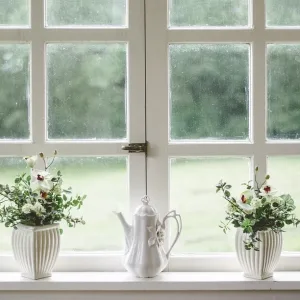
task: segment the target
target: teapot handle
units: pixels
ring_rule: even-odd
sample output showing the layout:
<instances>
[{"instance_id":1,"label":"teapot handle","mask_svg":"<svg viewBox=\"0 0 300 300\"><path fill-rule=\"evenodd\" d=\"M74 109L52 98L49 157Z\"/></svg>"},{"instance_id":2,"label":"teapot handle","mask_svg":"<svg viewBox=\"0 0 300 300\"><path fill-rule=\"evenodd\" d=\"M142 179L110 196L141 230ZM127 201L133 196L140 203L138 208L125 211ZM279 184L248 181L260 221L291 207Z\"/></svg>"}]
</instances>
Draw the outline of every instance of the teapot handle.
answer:
<instances>
[{"instance_id":1,"label":"teapot handle","mask_svg":"<svg viewBox=\"0 0 300 300\"><path fill-rule=\"evenodd\" d=\"M166 254L167 258L169 257L170 253L177 241L181 233L182 229L182 222L181 217L180 215L176 213L176 210L172 210L165 216L162 222L162 227L165 228L165 224L166 220L170 218L174 218L177 224L177 232L176 236L167 253Z\"/></svg>"}]
</instances>

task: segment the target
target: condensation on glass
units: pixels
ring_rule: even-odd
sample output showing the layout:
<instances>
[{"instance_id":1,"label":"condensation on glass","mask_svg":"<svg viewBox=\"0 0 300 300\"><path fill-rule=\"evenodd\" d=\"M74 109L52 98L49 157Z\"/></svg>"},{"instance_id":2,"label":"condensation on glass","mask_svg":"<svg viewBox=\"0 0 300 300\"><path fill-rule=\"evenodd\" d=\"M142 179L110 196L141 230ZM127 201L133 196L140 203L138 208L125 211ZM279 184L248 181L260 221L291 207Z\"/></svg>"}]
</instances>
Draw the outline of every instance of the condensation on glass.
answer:
<instances>
[{"instance_id":1,"label":"condensation on glass","mask_svg":"<svg viewBox=\"0 0 300 300\"><path fill-rule=\"evenodd\" d=\"M169 0L169 22L170 26L199 27L233 27L231 26L245 27L249 25L248 14L249 8L248 10L249 0L174 0Z\"/></svg>"},{"instance_id":2,"label":"condensation on glass","mask_svg":"<svg viewBox=\"0 0 300 300\"><path fill-rule=\"evenodd\" d=\"M243 190L242 183L248 182L250 175L249 169L250 163L250 158L220 157L217 158L209 157L201 158L174 158L170 159L170 205L171 209L176 209L181 215L184 221L183 232L177 244L174 249L173 253L195 253L218 252L230 252L234 251L234 229L225 235L219 226L226 216L225 211L228 203L223 199L222 194L216 194L216 185L221 179L226 182L232 184L232 188L233 196L238 197ZM228 170L234 170L234 172L228 172Z\"/></svg>"},{"instance_id":3,"label":"condensation on glass","mask_svg":"<svg viewBox=\"0 0 300 300\"><path fill-rule=\"evenodd\" d=\"M0 0L0 28L3 27L28 27L30 23L29 19L30 13L30 0Z\"/></svg>"},{"instance_id":4,"label":"condensation on glass","mask_svg":"<svg viewBox=\"0 0 300 300\"><path fill-rule=\"evenodd\" d=\"M28 139L30 135L29 128L29 109L30 87L30 46L27 44L0 44L0 126L0 139Z\"/></svg>"},{"instance_id":5,"label":"condensation on glass","mask_svg":"<svg viewBox=\"0 0 300 300\"><path fill-rule=\"evenodd\" d=\"M48 127L48 139L95 139L110 140L123 139L127 137L126 105L127 91L127 81L126 74L127 64L126 60L127 44L123 43L113 44L105 44L101 43L95 44L76 44L47 44L47 69Z\"/></svg>"},{"instance_id":6,"label":"condensation on glass","mask_svg":"<svg viewBox=\"0 0 300 300\"><path fill-rule=\"evenodd\" d=\"M172 44L169 49L170 79L170 89L169 93L170 103L170 136L171 140L195 140L199 139L212 140L228 139L235 140L244 140L248 138L249 134L249 44Z\"/></svg>"},{"instance_id":7,"label":"condensation on glass","mask_svg":"<svg viewBox=\"0 0 300 300\"><path fill-rule=\"evenodd\" d=\"M296 26L300 27L300 0L266 0L266 12L267 26Z\"/></svg>"},{"instance_id":8,"label":"condensation on glass","mask_svg":"<svg viewBox=\"0 0 300 300\"><path fill-rule=\"evenodd\" d=\"M48 26L58 27L73 26L88 26L119 27L123 27L127 25L127 0L121 0L81 0L46 0L47 8L46 10L47 14L46 21Z\"/></svg>"},{"instance_id":9,"label":"condensation on glass","mask_svg":"<svg viewBox=\"0 0 300 300\"><path fill-rule=\"evenodd\" d=\"M300 44L295 45L291 44L287 45L279 44L268 45L268 55L267 59L268 69L268 119L267 134L269 139L300 139L300 87L299 83L300 71Z\"/></svg>"},{"instance_id":10,"label":"condensation on glass","mask_svg":"<svg viewBox=\"0 0 300 300\"><path fill-rule=\"evenodd\" d=\"M86 225L77 225L76 228L69 228L63 220L60 226L64 229L64 233L61 238L61 251L121 251L123 247L124 235L120 225L112 211L117 210L124 211L128 216L129 200L127 157L68 157L58 158L49 170L54 174L60 169L63 176L63 188L73 187L73 194L87 195L85 202L80 210L75 210L73 214L76 217L83 217L86 222ZM30 172L22 158L0 158L0 184L12 184L16 174ZM0 252L11 251L11 229L5 229L3 224L0 225Z\"/></svg>"},{"instance_id":11,"label":"condensation on glass","mask_svg":"<svg viewBox=\"0 0 300 300\"><path fill-rule=\"evenodd\" d=\"M300 219L300 188L299 184L300 172L300 156L274 156L268 157L268 173L271 177L269 181L270 185L277 190L279 195L286 194L290 194L294 200L296 208L295 213L296 217ZM300 252L299 228L291 226L287 226L284 230L284 236L283 251L293 251Z\"/></svg>"}]
</instances>

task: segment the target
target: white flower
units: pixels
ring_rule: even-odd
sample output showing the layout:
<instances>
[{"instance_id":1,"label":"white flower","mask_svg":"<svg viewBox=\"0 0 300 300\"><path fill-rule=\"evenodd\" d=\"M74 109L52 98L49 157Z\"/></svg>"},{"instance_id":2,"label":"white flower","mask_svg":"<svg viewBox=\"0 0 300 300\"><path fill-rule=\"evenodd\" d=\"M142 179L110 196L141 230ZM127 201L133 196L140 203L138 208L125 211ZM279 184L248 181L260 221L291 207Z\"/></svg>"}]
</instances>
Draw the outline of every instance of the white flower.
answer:
<instances>
[{"instance_id":1,"label":"white flower","mask_svg":"<svg viewBox=\"0 0 300 300\"><path fill-rule=\"evenodd\" d=\"M239 198L236 202L239 207L247 214L251 214L254 210L254 208L249 204L251 200L253 197L253 192L251 190L247 190L242 193L241 194Z\"/></svg>"},{"instance_id":2,"label":"white flower","mask_svg":"<svg viewBox=\"0 0 300 300\"><path fill-rule=\"evenodd\" d=\"M45 171L32 169L31 180L31 186L34 191L38 190L39 191L49 192L52 188L53 187L53 183L51 180L52 178L50 173Z\"/></svg>"},{"instance_id":3,"label":"white flower","mask_svg":"<svg viewBox=\"0 0 300 300\"><path fill-rule=\"evenodd\" d=\"M37 213L35 214L40 214L45 212L46 211L44 207L37 201L33 206L33 207L32 209Z\"/></svg>"},{"instance_id":4,"label":"white flower","mask_svg":"<svg viewBox=\"0 0 300 300\"><path fill-rule=\"evenodd\" d=\"M29 214L33 209L34 211L33 206L33 205L28 203L26 204L22 207L22 212L26 214Z\"/></svg>"},{"instance_id":5,"label":"white flower","mask_svg":"<svg viewBox=\"0 0 300 300\"><path fill-rule=\"evenodd\" d=\"M260 189L260 193L259 194L260 196L268 198L268 197L273 196L276 194L276 190L272 188L269 184L267 184L263 185Z\"/></svg>"},{"instance_id":6,"label":"white flower","mask_svg":"<svg viewBox=\"0 0 300 300\"><path fill-rule=\"evenodd\" d=\"M34 156L28 156L24 157L24 159L29 167L32 168L34 167L37 161L38 157L36 155Z\"/></svg>"}]
</instances>

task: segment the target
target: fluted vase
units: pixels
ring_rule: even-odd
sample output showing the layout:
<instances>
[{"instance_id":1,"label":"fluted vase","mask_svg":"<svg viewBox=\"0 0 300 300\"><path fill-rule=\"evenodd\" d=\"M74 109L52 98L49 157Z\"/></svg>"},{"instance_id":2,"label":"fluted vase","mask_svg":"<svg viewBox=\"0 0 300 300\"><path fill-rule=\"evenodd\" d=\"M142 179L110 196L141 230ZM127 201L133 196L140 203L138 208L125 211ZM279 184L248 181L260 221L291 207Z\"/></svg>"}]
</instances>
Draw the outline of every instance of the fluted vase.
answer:
<instances>
[{"instance_id":1,"label":"fluted vase","mask_svg":"<svg viewBox=\"0 0 300 300\"><path fill-rule=\"evenodd\" d=\"M59 224L48 225L44 226L27 226L19 223L16 230L15 228L12 235L12 247L14 256L21 270L21 275L27 278L36 280L41 278L50 277L59 253L60 247L60 239Z\"/></svg>"},{"instance_id":2,"label":"fluted vase","mask_svg":"<svg viewBox=\"0 0 300 300\"><path fill-rule=\"evenodd\" d=\"M237 257L244 273L245 277L256 279L265 279L273 276L273 273L279 261L282 249L282 233L276 233L271 230L265 231L259 231L256 236L261 240L257 244L258 251L253 250L255 249L247 250L246 251L244 242L247 238L248 234L243 233L243 229L238 229L236 233L235 243L237 255Z\"/></svg>"}]
</instances>

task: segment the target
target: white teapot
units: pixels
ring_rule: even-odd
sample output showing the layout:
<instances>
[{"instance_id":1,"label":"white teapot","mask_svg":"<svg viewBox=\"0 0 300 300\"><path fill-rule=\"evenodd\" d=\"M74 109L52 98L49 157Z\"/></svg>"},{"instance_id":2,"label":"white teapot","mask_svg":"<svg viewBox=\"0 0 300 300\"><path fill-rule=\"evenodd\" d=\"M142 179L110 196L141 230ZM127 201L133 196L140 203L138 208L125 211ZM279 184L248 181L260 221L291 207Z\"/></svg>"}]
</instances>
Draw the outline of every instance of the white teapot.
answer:
<instances>
[{"instance_id":1,"label":"white teapot","mask_svg":"<svg viewBox=\"0 0 300 300\"><path fill-rule=\"evenodd\" d=\"M171 211L163 218L162 222L159 221L155 208L149 205L150 198L146 196L140 200L144 203L136 209L133 218L133 225L131 226L126 222L122 213L116 213L122 223L125 234L126 246L125 250L124 265L127 271L131 272L138 277L146 278L147 277L154 277L165 269L168 263L169 256L172 249L179 238L182 228L181 216L177 214L175 210ZM166 222L168 218L175 218L177 225L177 233L173 242L169 250L166 253L163 247Z\"/></svg>"}]
</instances>

